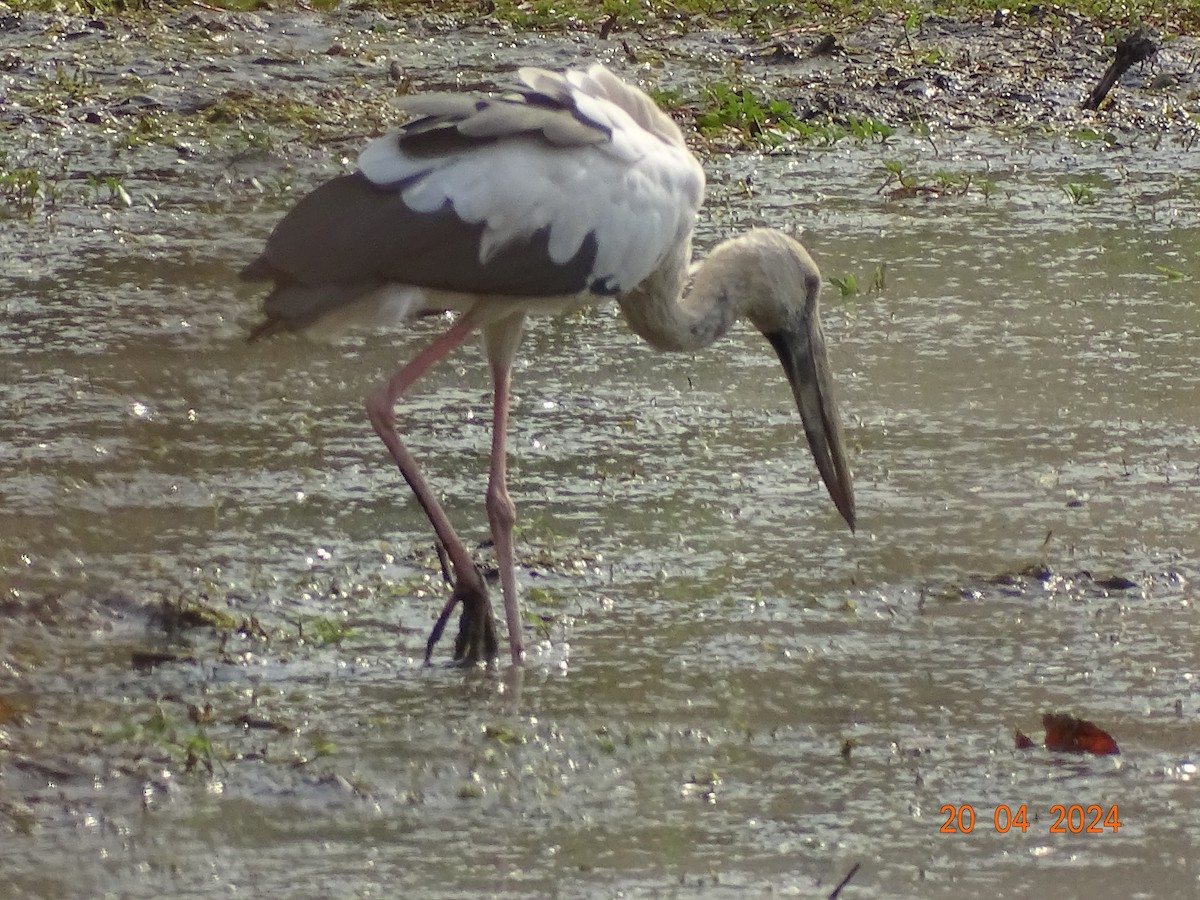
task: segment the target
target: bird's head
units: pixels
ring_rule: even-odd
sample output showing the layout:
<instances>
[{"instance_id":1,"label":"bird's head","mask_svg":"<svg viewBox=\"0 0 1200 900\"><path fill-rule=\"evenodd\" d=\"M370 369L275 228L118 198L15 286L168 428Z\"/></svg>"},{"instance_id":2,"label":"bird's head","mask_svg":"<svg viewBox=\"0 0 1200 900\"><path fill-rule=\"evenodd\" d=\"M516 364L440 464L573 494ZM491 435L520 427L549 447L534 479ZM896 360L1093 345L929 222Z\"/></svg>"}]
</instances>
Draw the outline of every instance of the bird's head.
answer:
<instances>
[{"instance_id":1,"label":"bird's head","mask_svg":"<svg viewBox=\"0 0 1200 900\"><path fill-rule=\"evenodd\" d=\"M802 244L782 232L758 228L721 246L720 251L730 248L739 260L739 286L745 316L763 333L778 355L793 393L814 460L834 504L853 531L856 519L852 477L842 438L841 426L819 313L820 271Z\"/></svg>"}]
</instances>

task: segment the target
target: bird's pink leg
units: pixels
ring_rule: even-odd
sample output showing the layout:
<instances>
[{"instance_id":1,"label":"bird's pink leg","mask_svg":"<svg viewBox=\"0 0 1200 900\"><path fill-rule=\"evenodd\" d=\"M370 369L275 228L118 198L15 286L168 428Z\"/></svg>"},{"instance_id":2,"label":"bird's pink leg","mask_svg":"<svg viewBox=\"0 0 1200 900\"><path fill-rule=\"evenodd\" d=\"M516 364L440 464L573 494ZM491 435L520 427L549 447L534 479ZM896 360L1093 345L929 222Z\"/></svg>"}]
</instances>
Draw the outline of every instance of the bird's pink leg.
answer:
<instances>
[{"instance_id":1,"label":"bird's pink leg","mask_svg":"<svg viewBox=\"0 0 1200 900\"><path fill-rule=\"evenodd\" d=\"M512 661L514 665L520 665L523 658L522 626L517 597L514 563L513 529L517 512L506 487L506 446L511 378L511 369L506 361L492 360L492 372L494 385L493 400L493 429L489 481L486 498L486 505L501 582Z\"/></svg>"},{"instance_id":2,"label":"bird's pink leg","mask_svg":"<svg viewBox=\"0 0 1200 900\"><path fill-rule=\"evenodd\" d=\"M452 609L459 601L464 604L463 625L468 627L468 618L476 622L466 638L460 628L460 643L456 647L456 661L468 663L494 657L496 649L495 629L484 581L446 514L421 474L415 459L400 439L395 422L395 405L412 384L433 365L461 344L474 328L474 318L468 314L459 318L447 331L368 395L365 403L370 421L424 510L440 542L449 556L455 577L454 591L439 620L427 649L426 660Z\"/></svg>"}]
</instances>

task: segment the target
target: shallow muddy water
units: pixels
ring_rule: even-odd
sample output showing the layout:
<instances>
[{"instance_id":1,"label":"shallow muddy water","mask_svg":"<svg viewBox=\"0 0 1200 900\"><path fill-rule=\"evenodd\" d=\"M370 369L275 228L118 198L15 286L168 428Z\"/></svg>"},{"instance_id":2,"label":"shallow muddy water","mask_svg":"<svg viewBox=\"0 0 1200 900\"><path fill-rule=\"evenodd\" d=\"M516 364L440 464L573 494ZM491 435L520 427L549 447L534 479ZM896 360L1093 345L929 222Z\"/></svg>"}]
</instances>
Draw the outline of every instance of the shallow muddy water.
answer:
<instances>
[{"instance_id":1,"label":"shallow muddy water","mask_svg":"<svg viewBox=\"0 0 1200 900\"><path fill-rule=\"evenodd\" d=\"M402 335L355 335L332 347L288 339L246 346L259 297L234 277L293 198L268 180L283 170L300 191L336 170L330 153L266 152L237 161L213 145L169 179L137 169L123 181L133 204L93 202L6 221L0 242L12 260L0 274L0 588L0 896L595 897L826 896L857 865L842 897L1190 897L1200 881L1196 779L1200 657L1200 415L1195 335L1200 331L1200 156L1166 136L1119 144L973 132L713 159L700 246L757 223L799 229L827 277L858 276L857 296L826 287L824 314L857 481L859 533L846 531L816 478L784 380L766 345L746 327L702 355L661 356L638 342L611 308L533 324L517 368L510 482L520 517L521 579L537 638L524 671L421 668L425 636L444 595L427 525L363 417L364 392L438 331L429 321ZM463 535L481 542L489 414L486 370L473 346L433 371L399 412L405 431ZM1112 732L1122 754L1104 758L1014 749L1014 728L1039 739L1046 711L1070 711ZM888 199L886 159L929 187L942 172L974 179L967 194ZM1119 811L1094 831L1056 825L1055 805ZM970 834L944 829L968 805L977 818ZM569 42L549 43L537 59L567 61ZM1029 826L1002 828L1022 806Z\"/></svg>"}]
</instances>

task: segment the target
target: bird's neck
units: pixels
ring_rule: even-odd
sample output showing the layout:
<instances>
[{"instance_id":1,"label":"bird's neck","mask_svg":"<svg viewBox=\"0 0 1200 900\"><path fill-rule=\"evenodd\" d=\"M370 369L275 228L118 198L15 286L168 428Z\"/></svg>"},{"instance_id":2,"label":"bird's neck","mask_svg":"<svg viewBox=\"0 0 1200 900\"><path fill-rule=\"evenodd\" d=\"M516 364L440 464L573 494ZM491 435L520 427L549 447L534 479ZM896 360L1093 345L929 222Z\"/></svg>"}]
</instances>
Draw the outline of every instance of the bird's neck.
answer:
<instances>
[{"instance_id":1,"label":"bird's neck","mask_svg":"<svg viewBox=\"0 0 1200 900\"><path fill-rule=\"evenodd\" d=\"M624 316L633 331L659 350L688 352L709 346L726 333L740 314L731 292L726 288L723 272L706 265L697 273L687 297L683 296L689 277L691 246L687 241L636 288L618 298Z\"/></svg>"}]
</instances>

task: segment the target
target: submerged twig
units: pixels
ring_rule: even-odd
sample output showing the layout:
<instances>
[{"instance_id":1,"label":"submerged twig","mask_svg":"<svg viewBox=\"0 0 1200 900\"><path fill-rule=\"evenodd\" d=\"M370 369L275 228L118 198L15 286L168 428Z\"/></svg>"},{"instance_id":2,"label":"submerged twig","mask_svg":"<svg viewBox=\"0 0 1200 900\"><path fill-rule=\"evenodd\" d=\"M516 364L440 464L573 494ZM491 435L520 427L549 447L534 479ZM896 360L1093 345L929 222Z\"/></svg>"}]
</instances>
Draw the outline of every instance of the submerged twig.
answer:
<instances>
[{"instance_id":1,"label":"submerged twig","mask_svg":"<svg viewBox=\"0 0 1200 900\"><path fill-rule=\"evenodd\" d=\"M861 862L854 864L842 880L829 895L828 900L838 900L842 891L849 883L861 867Z\"/></svg>"},{"instance_id":2,"label":"submerged twig","mask_svg":"<svg viewBox=\"0 0 1200 900\"><path fill-rule=\"evenodd\" d=\"M1082 105L1084 109L1097 110L1111 89L1125 72L1134 65L1150 58L1157 52L1158 47L1150 38L1146 30L1138 30L1126 36L1116 44L1116 57Z\"/></svg>"}]
</instances>

